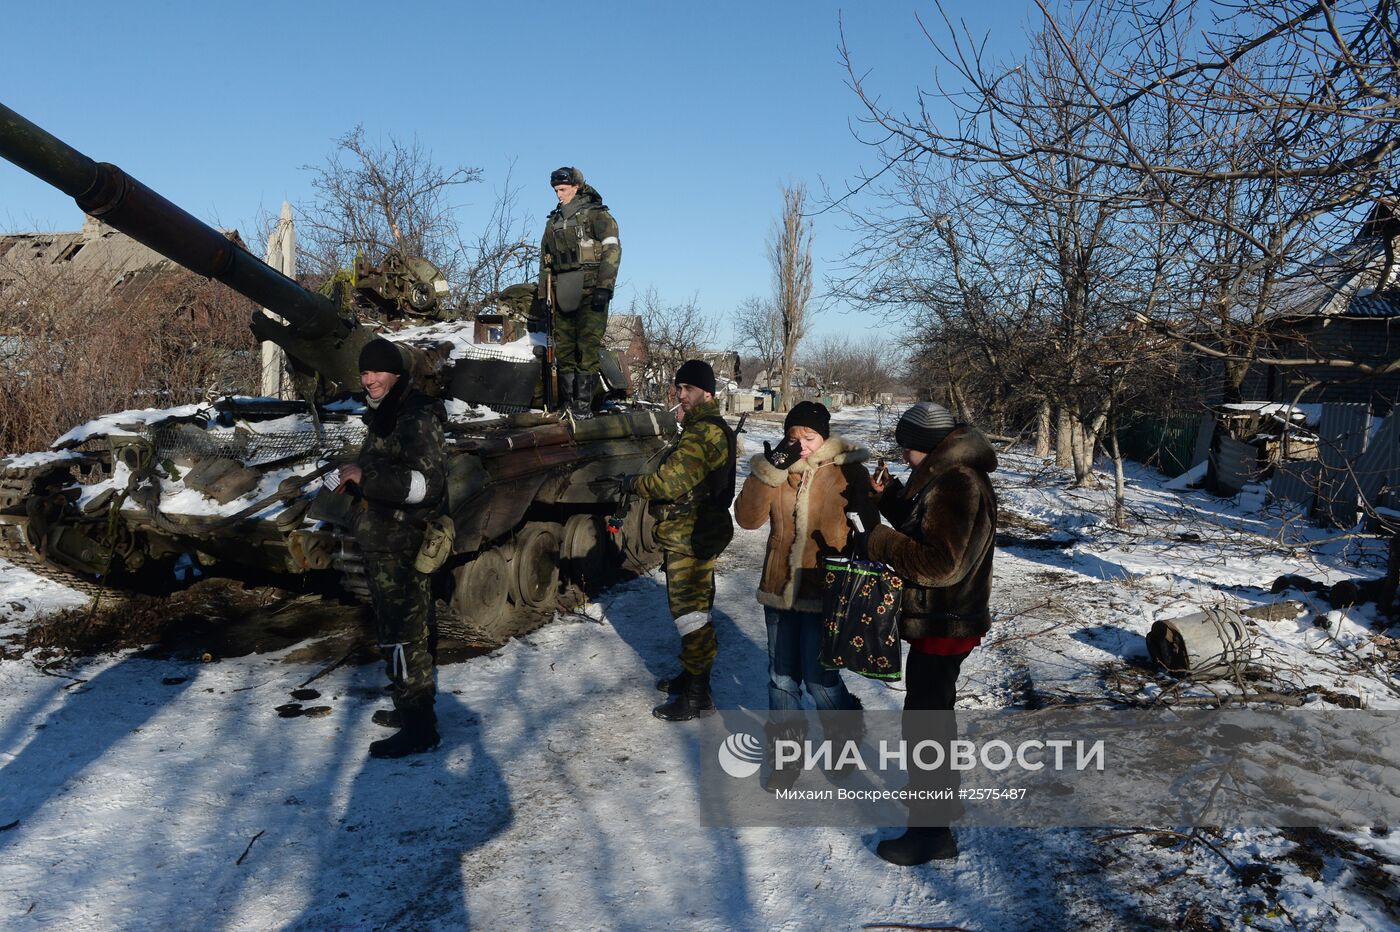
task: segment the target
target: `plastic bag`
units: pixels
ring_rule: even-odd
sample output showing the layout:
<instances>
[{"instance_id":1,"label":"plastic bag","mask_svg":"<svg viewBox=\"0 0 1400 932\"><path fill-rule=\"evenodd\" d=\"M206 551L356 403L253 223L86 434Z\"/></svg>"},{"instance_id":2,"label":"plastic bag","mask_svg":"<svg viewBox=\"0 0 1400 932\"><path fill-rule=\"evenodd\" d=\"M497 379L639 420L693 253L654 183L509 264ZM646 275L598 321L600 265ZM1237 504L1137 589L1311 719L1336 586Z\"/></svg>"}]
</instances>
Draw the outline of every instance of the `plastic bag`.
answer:
<instances>
[{"instance_id":1,"label":"plastic bag","mask_svg":"<svg viewBox=\"0 0 1400 932\"><path fill-rule=\"evenodd\" d=\"M901 649L898 622L903 592L903 580L883 563L830 557L825 564L823 603L823 638L820 659L825 667L845 670L867 677L884 680L901 679Z\"/></svg>"}]
</instances>

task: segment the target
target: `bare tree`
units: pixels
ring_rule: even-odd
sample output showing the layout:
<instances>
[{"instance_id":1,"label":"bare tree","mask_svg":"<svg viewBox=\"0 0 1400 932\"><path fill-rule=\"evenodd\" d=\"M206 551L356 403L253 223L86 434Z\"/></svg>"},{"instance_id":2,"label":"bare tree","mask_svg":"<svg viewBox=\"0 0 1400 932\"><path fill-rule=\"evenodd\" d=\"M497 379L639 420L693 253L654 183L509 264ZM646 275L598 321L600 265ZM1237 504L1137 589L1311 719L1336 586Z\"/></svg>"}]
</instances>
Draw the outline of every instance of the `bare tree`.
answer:
<instances>
[{"instance_id":1,"label":"bare tree","mask_svg":"<svg viewBox=\"0 0 1400 932\"><path fill-rule=\"evenodd\" d=\"M651 400L661 400L667 397L673 376L683 362L698 356L713 342L718 329L717 322L702 312L693 296L685 302L676 304L665 302L654 287L649 287L641 296L633 298L628 313L641 317L646 364L641 381L644 396Z\"/></svg>"},{"instance_id":2,"label":"bare tree","mask_svg":"<svg viewBox=\"0 0 1400 932\"><path fill-rule=\"evenodd\" d=\"M844 376L849 354L847 341L835 334L826 334L807 346L801 357L802 365L816 380L821 389L828 392L838 390L844 387Z\"/></svg>"},{"instance_id":3,"label":"bare tree","mask_svg":"<svg viewBox=\"0 0 1400 932\"><path fill-rule=\"evenodd\" d=\"M314 200L302 207L300 235L307 272L325 278L351 265L356 254L362 252L376 263L391 251L429 259L453 281L461 275L461 254L457 248L458 205L453 202L453 189L480 181L482 169L462 166L443 169L416 139L408 143L391 137L383 146L367 139L363 126L357 126L339 139L323 166L305 166L313 175Z\"/></svg>"},{"instance_id":4,"label":"bare tree","mask_svg":"<svg viewBox=\"0 0 1400 932\"><path fill-rule=\"evenodd\" d=\"M946 161L975 176L991 170L1013 177L1055 160L1076 176L1108 179L1107 194L1116 200L1122 226L1172 225L1182 234L1164 275L1175 300L1158 302L1155 324L1177 323L1196 336L1193 349L1223 361L1225 398L1236 398L1250 365L1264 361L1285 369L1332 365L1369 376L1400 368L1400 362L1361 367L1302 344L1282 348L1273 343L1269 323L1285 292L1304 288L1324 247L1346 242L1376 197L1394 195L1400 132L1400 23L1393 0L1265 0L1058 4L1043 0L1032 60L996 66L944 16L948 35L934 43L959 80L938 90L960 113L955 125L894 113L865 92L854 69L852 78L872 123L885 135L885 167ZM1384 286L1394 262L1378 242L1369 249L1336 250L1323 263L1331 271L1350 262L1370 286ZM1074 186L1049 185L1041 193L1056 198L1077 197ZM1078 304L1072 274L1065 299ZM1048 123L1041 118L1057 110L1065 117ZM1117 246L1117 231L1105 242Z\"/></svg>"},{"instance_id":5,"label":"bare tree","mask_svg":"<svg viewBox=\"0 0 1400 932\"><path fill-rule=\"evenodd\" d=\"M847 349L842 378L843 387L853 395L856 403L870 403L879 395L892 390L898 380L898 374L902 368L902 357L898 349L874 335L869 335L861 340L850 344Z\"/></svg>"},{"instance_id":6,"label":"bare tree","mask_svg":"<svg viewBox=\"0 0 1400 932\"><path fill-rule=\"evenodd\" d=\"M456 288L458 306L473 313L502 289L516 283L530 281L536 276L539 259L539 245L531 216L520 212L519 203L520 188L513 181L513 175L508 173L482 229L472 238L464 240L459 230L455 253L461 258L455 276L450 278Z\"/></svg>"},{"instance_id":7,"label":"bare tree","mask_svg":"<svg viewBox=\"0 0 1400 932\"><path fill-rule=\"evenodd\" d=\"M806 196L805 187L791 184L783 189L783 211L770 237L768 251L774 279L774 303L782 326L782 374L780 386L782 405L789 408L792 370L798 347L805 333L813 284L812 238L811 221L805 216Z\"/></svg>"},{"instance_id":8,"label":"bare tree","mask_svg":"<svg viewBox=\"0 0 1400 932\"><path fill-rule=\"evenodd\" d=\"M781 364L784 346L782 319L775 304L770 300L755 297L751 297L741 302L735 310L732 319L734 336L738 348L751 350L755 373L761 371L765 373L766 387L771 387L774 372Z\"/></svg>"}]
</instances>

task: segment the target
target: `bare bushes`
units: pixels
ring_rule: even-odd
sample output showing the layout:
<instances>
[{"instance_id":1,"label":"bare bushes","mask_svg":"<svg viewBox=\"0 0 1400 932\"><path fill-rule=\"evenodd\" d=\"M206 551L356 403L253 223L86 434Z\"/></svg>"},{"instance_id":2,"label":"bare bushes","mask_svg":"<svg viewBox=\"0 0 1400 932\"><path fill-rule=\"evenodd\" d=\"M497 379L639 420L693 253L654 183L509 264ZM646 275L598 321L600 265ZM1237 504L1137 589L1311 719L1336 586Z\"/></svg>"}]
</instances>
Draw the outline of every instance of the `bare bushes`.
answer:
<instances>
[{"instance_id":1,"label":"bare bushes","mask_svg":"<svg viewBox=\"0 0 1400 932\"><path fill-rule=\"evenodd\" d=\"M258 375L257 348L246 326L253 309L251 303L221 285L180 270L156 269L130 274L115 288L104 275L81 281L70 275L32 273L7 283L0 295L0 453L43 448L69 428L110 411L136 407L166 407L196 401L212 394L255 389Z\"/></svg>"}]
</instances>

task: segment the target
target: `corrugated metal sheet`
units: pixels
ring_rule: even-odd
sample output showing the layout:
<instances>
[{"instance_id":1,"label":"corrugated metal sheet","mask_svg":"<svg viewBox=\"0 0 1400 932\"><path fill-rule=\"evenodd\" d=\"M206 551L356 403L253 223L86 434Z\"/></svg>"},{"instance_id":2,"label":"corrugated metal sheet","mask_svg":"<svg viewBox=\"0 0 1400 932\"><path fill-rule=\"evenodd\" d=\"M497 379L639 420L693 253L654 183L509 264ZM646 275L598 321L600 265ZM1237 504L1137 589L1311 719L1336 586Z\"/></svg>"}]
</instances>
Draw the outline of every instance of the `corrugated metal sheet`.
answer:
<instances>
[{"instance_id":1,"label":"corrugated metal sheet","mask_svg":"<svg viewBox=\"0 0 1400 932\"><path fill-rule=\"evenodd\" d=\"M1387 487L1400 487L1400 412L1394 412L1384 422L1365 450L1355 462L1354 471L1359 490L1363 500L1375 505L1382 490Z\"/></svg>"},{"instance_id":2,"label":"corrugated metal sheet","mask_svg":"<svg viewBox=\"0 0 1400 932\"><path fill-rule=\"evenodd\" d=\"M1374 293L1363 296L1356 296L1351 299L1344 313L1351 316L1381 318L1400 317L1400 295L1395 294L1379 295Z\"/></svg>"},{"instance_id":3,"label":"corrugated metal sheet","mask_svg":"<svg viewBox=\"0 0 1400 932\"><path fill-rule=\"evenodd\" d=\"M1270 487L1274 496L1297 504L1309 514L1312 510L1316 496L1316 489L1320 468L1319 464L1313 460L1281 464L1275 471Z\"/></svg>"},{"instance_id":4,"label":"corrugated metal sheet","mask_svg":"<svg viewBox=\"0 0 1400 932\"><path fill-rule=\"evenodd\" d=\"M1187 468L1193 468L1206 460L1210 452L1210 448L1216 425L1216 419L1213 414L1208 413L1203 416L1199 426L1191 460Z\"/></svg>"},{"instance_id":5,"label":"corrugated metal sheet","mask_svg":"<svg viewBox=\"0 0 1400 932\"><path fill-rule=\"evenodd\" d=\"M1229 495L1237 494L1247 484L1256 480L1258 473L1258 449L1251 445L1223 435L1216 450L1211 452L1212 472L1217 490Z\"/></svg>"},{"instance_id":6,"label":"corrugated metal sheet","mask_svg":"<svg viewBox=\"0 0 1400 932\"><path fill-rule=\"evenodd\" d=\"M1319 509L1336 527L1349 528L1356 523L1359 509L1360 491L1351 467L1365 449L1370 427L1370 406L1364 403L1324 403L1319 428L1319 460L1323 468L1318 485Z\"/></svg>"}]
</instances>

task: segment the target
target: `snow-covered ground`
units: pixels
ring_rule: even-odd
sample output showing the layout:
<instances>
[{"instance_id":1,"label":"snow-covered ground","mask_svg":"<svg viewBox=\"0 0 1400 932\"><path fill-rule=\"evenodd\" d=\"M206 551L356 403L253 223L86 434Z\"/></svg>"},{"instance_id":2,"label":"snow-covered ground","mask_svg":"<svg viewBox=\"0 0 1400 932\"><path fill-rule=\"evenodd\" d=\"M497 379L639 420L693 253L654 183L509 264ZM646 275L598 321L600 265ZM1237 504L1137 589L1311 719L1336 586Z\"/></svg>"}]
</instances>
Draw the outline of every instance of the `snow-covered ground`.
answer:
<instances>
[{"instance_id":1,"label":"snow-covered ground","mask_svg":"<svg viewBox=\"0 0 1400 932\"><path fill-rule=\"evenodd\" d=\"M378 666L339 668L316 681L327 716L281 719L273 710L320 666L288 661L288 651L205 664L150 660L126 652L44 671L28 659L0 661L0 927L73 929L212 928L812 929L895 923L975 929L1118 928L1396 928L1400 837L1382 826L1338 827L1333 833L1224 828L1196 844L1172 835L1085 830L963 829L955 864L899 870L875 858L872 847L894 828L702 828L693 729L653 719L653 678L673 670L676 644L659 573L613 588L592 604L492 653L439 669L442 749L408 761L369 761L364 748L383 733L369 719L385 702ZM1307 551L1278 545L1338 535L1196 492L1173 493L1148 469L1130 474L1131 528L1120 532L1106 522L1108 492L1067 489L1064 474L1024 454L1007 455L996 476L1013 542L997 551L993 633L964 666L960 705L985 709L1062 701L1199 703L1246 689L1328 707L1400 708L1395 657L1371 606L1334 612L1314 594L1286 593L1311 607L1301 618L1256 623L1260 680L1178 684L1140 664L1150 623L1206 603L1270 603L1273 578L1295 572L1320 580L1379 575L1379 552L1346 537ZM740 532L721 562L716 617L721 646L714 687L720 706L761 708L767 703L763 614L753 598L766 532ZM43 614L83 604L81 597L0 563L0 637L11 636ZM892 428L891 418L860 408L834 417L834 429L871 444ZM863 680L850 682L869 708L899 709L900 688ZM748 450L779 438L777 424L749 422Z\"/></svg>"}]
</instances>

